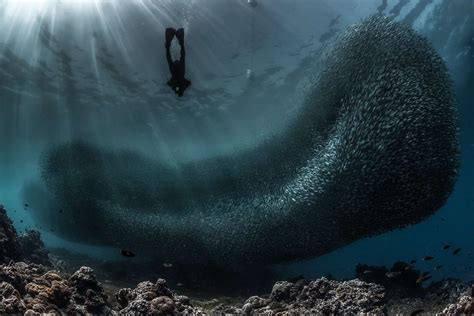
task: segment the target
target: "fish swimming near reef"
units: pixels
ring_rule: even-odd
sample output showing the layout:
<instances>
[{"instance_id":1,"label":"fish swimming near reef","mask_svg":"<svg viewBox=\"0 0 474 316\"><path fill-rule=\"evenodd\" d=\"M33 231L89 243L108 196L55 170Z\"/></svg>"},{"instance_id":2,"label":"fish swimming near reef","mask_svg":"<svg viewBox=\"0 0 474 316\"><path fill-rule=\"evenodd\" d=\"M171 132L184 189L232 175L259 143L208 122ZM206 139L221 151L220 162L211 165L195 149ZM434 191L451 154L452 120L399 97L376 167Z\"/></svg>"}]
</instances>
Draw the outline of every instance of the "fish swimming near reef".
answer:
<instances>
[{"instance_id":1,"label":"fish swimming near reef","mask_svg":"<svg viewBox=\"0 0 474 316\"><path fill-rule=\"evenodd\" d=\"M40 163L41 180L25 184L24 194L39 210L33 215L38 222L60 222L57 234L69 239L103 245L126 244L138 245L136 250L178 263L213 265L266 264L322 255L359 239L397 229L420 222L442 207L452 190L459 169L459 147L456 108L450 77L443 61L427 40L408 27L382 16L372 16L353 26L326 42L303 89L295 94L299 103L298 112L287 127L275 133L259 145L236 153L192 161L176 167L134 151L108 148L80 141L71 141L46 150ZM61 217L51 215L59 206L65 211ZM91 228L91 221L99 228Z\"/></svg>"},{"instance_id":2,"label":"fish swimming near reef","mask_svg":"<svg viewBox=\"0 0 474 316\"><path fill-rule=\"evenodd\" d=\"M137 256L132 252L127 250L123 250L122 248L121 252L122 256L131 258Z\"/></svg>"},{"instance_id":3,"label":"fish swimming near reef","mask_svg":"<svg viewBox=\"0 0 474 316\"><path fill-rule=\"evenodd\" d=\"M429 275L425 276L420 276L416 281L417 284L420 284L432 278L432 276L428 276Z\"/></svg>"}]
</instances>

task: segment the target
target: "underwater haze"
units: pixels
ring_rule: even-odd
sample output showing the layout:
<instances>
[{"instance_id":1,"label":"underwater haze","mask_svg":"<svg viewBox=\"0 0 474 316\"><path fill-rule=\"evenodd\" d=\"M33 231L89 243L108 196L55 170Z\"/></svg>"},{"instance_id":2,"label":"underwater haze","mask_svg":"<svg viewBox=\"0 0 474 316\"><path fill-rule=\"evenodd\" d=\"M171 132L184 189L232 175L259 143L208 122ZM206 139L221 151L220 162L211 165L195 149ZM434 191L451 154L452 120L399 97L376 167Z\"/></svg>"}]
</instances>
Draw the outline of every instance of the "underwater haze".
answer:
<instances>
[{"instance_id":1,"label":"underwater haze","mask_svg":"<svg viewBox=\"0 0 474 316\"><path fill-rule=\"evenodd\" d=\"M432 255L443 268L432 272L434 280L453 276L466 281L474 279L474 1L468 0L133 0L0 0L0 199L18 230L39 229L48 249L62 249L108 261L151 260L156 262L235 270L245 267L264 266L283 277L302 275L313 278L329 274L338 278L353 278L356 263L391 266L395 262L417 260L416 267L424 270L435 264L420 258ZM192 82L181 98L167 85L170 75L165 46L166 28L185 28L186 78ZM171 56L177 60L181 50L176 38L171 44ZM133 251L135 258L125 258L119 250Z\"/></svg>"}]
</instances>

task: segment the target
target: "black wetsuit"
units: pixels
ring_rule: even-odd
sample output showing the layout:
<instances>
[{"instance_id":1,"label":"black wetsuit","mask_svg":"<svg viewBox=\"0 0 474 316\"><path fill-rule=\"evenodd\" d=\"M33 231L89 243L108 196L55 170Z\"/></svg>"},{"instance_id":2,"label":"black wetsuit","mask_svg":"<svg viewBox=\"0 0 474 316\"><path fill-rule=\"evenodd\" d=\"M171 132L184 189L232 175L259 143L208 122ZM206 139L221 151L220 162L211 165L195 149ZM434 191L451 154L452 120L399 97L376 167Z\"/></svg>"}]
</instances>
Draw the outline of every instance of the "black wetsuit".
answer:
<instances>
[{"instance_id":1,"label":"black wetsuit","mask_svg":"<svg viewBox=\"0 0 474 316\"><path fill-rule=\"evenodd\" d=\"M192 82L185 78L185 54L184 41L180 41L181 50L180 53L180 59L173 62L171 56L170 49L170 45L166 45L166 55L169 68L171 75L171 79L167 83L179 97L183 96L184 92L189 86Z\"/></svg>"}]
</instances>

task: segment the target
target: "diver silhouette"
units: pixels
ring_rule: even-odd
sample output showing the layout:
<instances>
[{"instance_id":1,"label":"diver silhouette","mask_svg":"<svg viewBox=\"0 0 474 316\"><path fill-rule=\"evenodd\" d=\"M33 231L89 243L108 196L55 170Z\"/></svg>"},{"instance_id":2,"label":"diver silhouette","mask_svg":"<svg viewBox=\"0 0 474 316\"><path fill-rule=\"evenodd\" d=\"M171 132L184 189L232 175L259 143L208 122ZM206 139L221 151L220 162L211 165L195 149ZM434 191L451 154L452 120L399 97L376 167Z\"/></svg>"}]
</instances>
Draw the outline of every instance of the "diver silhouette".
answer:
<instances>
[{"instance_id":1,"label":"diver silhouette","mask_svg":"<svg viewBox=\"0 0 474 316\"><path fill-rule=\"evenodd\" d=\"M192 82L185 78L185 58L184 35L184 29L182 28L176 30L173 28L167 28L165 34L166 41L165 45L166 49L166 55L169 68L171 75L171 79L167 83L179 97L183 96L184 92L189 86ZM180 59L173 62L171 57L170 48L172 40L175 35L179 42L181 48L180 55Z\"/></svg>"}]
</instances>

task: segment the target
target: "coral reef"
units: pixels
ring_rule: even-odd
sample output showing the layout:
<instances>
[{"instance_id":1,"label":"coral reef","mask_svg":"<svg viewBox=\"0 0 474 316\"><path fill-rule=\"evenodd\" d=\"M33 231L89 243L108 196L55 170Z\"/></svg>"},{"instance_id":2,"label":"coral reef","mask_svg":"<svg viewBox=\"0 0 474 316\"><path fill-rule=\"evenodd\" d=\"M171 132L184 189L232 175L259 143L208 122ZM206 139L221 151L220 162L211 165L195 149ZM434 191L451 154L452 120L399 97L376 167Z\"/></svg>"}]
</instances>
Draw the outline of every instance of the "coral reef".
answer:
<instances>
[{"instance_id":1,"label":"coral reef","mask_svg":"<svg viewBox=\"0 0 474 316\"><path fill-rule=\"evenodd\" d=\"M21 255L18 245L18 236L16 231L10 218L8 217L3 205L0 205L0 263L6 263L12 260L20 259Z\"/></svg>"},{"instance_id":2,"label":"coral reef","mask_svg":"<svg viewBox=\"0 0 474 316\"><path fill-rule=\"evenodd\" d=\"M107 298L100 284L95 278L92 269L83 267L76 272L71 276L67 278L54 271L48 271L47 268L41 265L19 262L6 265L0 265L0 314L9 314L28 313L28 315L33 315L47 313L56 313L79 314L83 315L88 313L97 314L114 314L108 305Z\"/></svg>"},{"instance_id":3,"label":"coral reef","mask_svg":"<svg viewBox=\"0 0 474 316\"><path fill-rule=\"evenodd\" d=\"M18 241L20 249L22 256L21 260L27 262L35 263L44 265L51 266L51 262L49 257L49 253L46 249L41 239L41 235L38 231L32 230L27 230L18 236Z\"/></svg>"},{"instance_id":4,"label":"coral reef","mask_svg":"<svg viewBox=\"0 0 474 316\"><path fill-rule=\"evenodd\" d=\"M45 248L40 236L39 232L32 230L27 230L25 233L18 235L16 230L3 205L0 205L0 263L9 263L11 260L16 261L23 261L29 263L34 263L52 266L48 255L48 251Z\"/></svg>"},{"instance_id":5,"label":"coral reef","mask_svg":"<svg viewBox=\"0 0 474 316\"><path fill-rule=\"evenodd\" d=\"M294 283L286 281L277 282L273 287L271 294L267 297L253 296L246 300L242 308L238 309L221 308L216 310L227 313L234 312L250 315L272 315L286 312L294 314L338 314L342 313L347 314L370 313L380 314L384 312L385 296L385 291L383 287L379 285L364 282L356 279L348 281L341 281L329 280L324 277L313 281L301 279Z\"/></svg>"},{"instance_id":6,"label":"coral reef","mask_svg":"<svg viewBox=\"0 0 474 316\"><path fill-rule=\"evenodd\" d=\"M159 279L154 283L147 281L139 283L135 289L125 288L119 290L116 295L116 299L120 306L119 314L130 315L142 314L147 315L189 315L199 313L205 314L203 310L197 307L193 307L190 302L190 299L186 296L176 294L168 288L166 280L162 279Z\"/></svg>"},{"instance_id":7,"label":"coral reef","mask_svg":"<svg viewBox=\"0 0 474 316\"><path fill-rule=\"evenodd\" d=\"M405 298L393 302L389 306L383 286L358 280L339 281L322 278L312 281L301 278L293 282L281 281L275 283L269 295L251 296L242 303L229 307L215 298L202 305L192 304L190 298L179 294L169 288L166 281L160 278L155 283L148 281L141 282L134 288L120 288L115 291L113 296L106 295L103 285L98 282L92 268L82 267L70 276L64 275L55 271L50 271L42 265L11 262L6 265L0 265L0 314L22 314L32 316L47 313L84 315L89 314L112 315L220 315L228 314L241 315L263 315L340 314L351 315L364 313L377 314L384 314L396 312L409 313L422 308L427 312L450 314L473 314L473 290L466 285L453 280L447 280L427 288L425 297L426 301L422 301L418 298ZM447 302L439 306L440 299Z\"/></svg>"},{"instance_id":8,"label":"coral reef","mask_svg":"<svg viewBox=\"0 0 474 316\"><path fill-rule=\"evenodd\" d=\"M325 314L346 314L350 315L364 313L378 314L393 313L410 313L420 311L457 315L464 314L469 315L474 313L474 284L468 285L454 279L447 279L433 283L424 289L416 281L422 274L407 263L396 262L391 269L362 265L356 266L356 274L360 279L340 281L323 278L311 281L301 277L288 281L280 281L275 283L269 295L255 296L229 305L216 299L199 304L192 304L190 298L171 290L166 280L159 278L155 283L148 281L141 282L134 288L119 288L106 292L105 287L98 281L94 272L90 267L83 266L69 275L51 269L48 255L38 232L28 231L23 236L18 236L2 205L0 209L0 251L2 262L0 266L0 314L21 314L31 316L37 316L42 314L109 315L226 315ZM55 263L66 264L59 258L55 258ZM15 258L29 262L14 262Z\"/></svg>"},{"instance_id":9,"label":"coral reef","mask_svg":"<svg viewBox=\"0 0 474 316\"><path fill-rule=\"evenodd\" d=\"M472 296L462 296L457 303L453 304L451 304L444 309L442 313L444 314L451 315L474 315L474 297Z\"/></svg>"}]
</instances>

